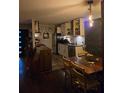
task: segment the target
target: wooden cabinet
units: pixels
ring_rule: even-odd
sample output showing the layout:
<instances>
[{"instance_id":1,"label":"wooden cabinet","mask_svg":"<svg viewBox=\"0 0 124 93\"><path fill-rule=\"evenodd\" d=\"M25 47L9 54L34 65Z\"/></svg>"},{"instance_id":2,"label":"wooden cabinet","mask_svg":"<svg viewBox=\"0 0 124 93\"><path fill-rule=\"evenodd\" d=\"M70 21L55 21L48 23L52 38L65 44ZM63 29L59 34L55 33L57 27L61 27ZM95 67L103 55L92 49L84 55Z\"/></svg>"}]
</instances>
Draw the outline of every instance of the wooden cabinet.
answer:
<instances>
[{"instance_id":1,"label":"wooden cabinet","mask_svg":"<svg viewBox=\"0 0 124 93\"><path fill-rule=\"evenodd\" d=\"M74 57L75 55L75 47L73 46L68 46L68 57Z\"/></svg>"},{"instance_id":2,"label":"wooden cabinet","mask_svg":"<svg viewBox=\"0 0 124 93\"><path fill-rule=\"evenodd\" d=\"M38 51L37 49L33 59L31 69L32 67L32 73L36 75L38 75L42 73L49 72L53 71L52 70L52 60L51 49L48 48L44 46L41 47L40 46Z\"/></svg>"},{"instance_id":3,"label":"wooden cabinet","mask_svg":"<svg viewBox=\"0 0 124 93\"><path fill-rule=\"evenodd\" d=\"M73 35L72 24L72 22L70 21L65 23L65 27L66 35Z\"/></svg>"},{"instance_id":4,"label":"wooden cabinet","mask_svg":"<svg viewBox=\"0 0 124 93\"><path fill-rule=\"evenodd\" d=\"M72 35L80 35L84 36L84 25L83 18L79 18L74 20L73 21L73 29L74 33L73 31L74 34Z\"/></svg>"},{"instance_id":5,"label":"wooden cabinet","mask_svg":"<svg viewBox=\"0 0 124 93\"><path fill-rule=\"evenodd\" d=\"M68 57L68 45L59 43L58 46L58 53L63 56Z\"/></svg>"},{"instance_id":6,"label":"wooden cabinet","mask_svg":"<svg viewBox=\"0 0 124 93\"><path fill-rule=\"evenodd\" d=\"M39 63L40 67L40 72L47 72L52 71L52 63L51 50L49 49L44 49L46 50L41 50L40 53L40 65Z\"/></svg>"},{"instance_id":7,"label":"wooden cabinet","mask_svg":"<svg viewBox=\"0 0 124 93\"><path fill-rule=\"evenodd\" d=\"M68 57L68 45L63 45L63 55L66 57Z\"/></svg>"},{"instance_id":8,"label":"wooden cabinet","mask_svg":"<svg viewBox=\"0 0 124 93\"><path fill-rule=\"evenodd\" d=\"M84 29L84 25L83 18L78 18L76 19L75 19L71 21L66 22L60 25L60 29L58 26L57 31L57 33L61 33L63 36L68 35L74 35L74 36L78 35L85 36Z\"/></svg>"},{"instance_id":9,"label":"wooden cabinet","mask_svg":"<svg viewBox=\"0 0 124 93\"><path fill-rule=\"evenodd\" d=\"M65 26L64 22L62 25L61 23L61 33L62 35L66 35Z\"/></svg>"},{"instance_id":10,"label":"wooden cabinet","mask_svg":"<svg viewBox=\"0 0 124 93\"><path fill-rule=\"evenodd\" d=\"M80 35L80 20L79 19L75 19L74 21L73 19L73 27L74 35Z\"/></svg>"},{"instance_id":11,"label":"wooden cabinet","mask_svg":"<svg viewBox=\"0 0 124 93\"><path fill-rule=\"evenodd\" d=\"M61 56L62 54L62 45L60 44L58 44L58 52Z\"/></svg>"},{"instance_id":12,"label":"wooden cabinet","mask_svg":"<svg viewBox=\"0 0 124 93\"><path fill-rule=\"evenodd\" d=\"M61 33L62 35L65 36L65 35L73 35L72 22L71 21L69 21L62 24L61 24L60 29L59 28L57 28L57 32L60 32L61 31ZM60 30L61 29L61 30Z\"/></svg>"},{"instance_id":13,"label":"wooden cabinet","mask_svg":"<svg viewBox=\"0 0 124 93\"><path fill-rule=\"evenodd\" d=\"M84 25L84 19L82 18L80 18L80 34L81 36L85 36L85 32Z\"/></svg>"}]
</instances>

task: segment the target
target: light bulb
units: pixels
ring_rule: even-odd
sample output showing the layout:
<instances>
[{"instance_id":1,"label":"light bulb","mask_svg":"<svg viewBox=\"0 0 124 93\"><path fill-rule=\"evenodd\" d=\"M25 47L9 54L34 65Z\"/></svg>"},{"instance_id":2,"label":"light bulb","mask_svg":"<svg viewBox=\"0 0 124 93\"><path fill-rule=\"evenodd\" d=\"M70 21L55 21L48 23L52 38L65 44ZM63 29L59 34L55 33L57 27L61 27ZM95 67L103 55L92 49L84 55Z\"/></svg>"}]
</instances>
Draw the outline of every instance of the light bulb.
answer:
<instances>
[{"instance_id":1,"label":"light bulb","mask_svg":"<svg viewBox=\"0 0 124 93\"><path fill-rule=\"evenodd\" d=\"M93 23L89 23L90 27L93 27Z\"/></svg>"},{"instance_id":2,"label":"light bulb","mask_svg":"<svg viewBox=\"0 0 124 93\"><path fill-rule=\"evenodd\" d=\"M93 20L89 20L89 24L91 28L92 27L94 22Z\"/></svg>"},{"instance_id":3,"label":"light bulb","mask_svg":"<svg viewBox=\"0 0 124 93\"><path fill-rule=\"evenodd\" d=\"M91 14L90 16L89 14L89 20L92 20L93 19Z\"/></svg>"},{"instance_id":4,"label":"light bulb","mask_svg":"<svg viewBox=\"0 0 124 93\"><path fill-rule=\"evenodd\" d=\"M89 23L90 27L92 27L94 22L93 19L92 15L90 13L89 18Z\"/></svg>"}]
</instances>

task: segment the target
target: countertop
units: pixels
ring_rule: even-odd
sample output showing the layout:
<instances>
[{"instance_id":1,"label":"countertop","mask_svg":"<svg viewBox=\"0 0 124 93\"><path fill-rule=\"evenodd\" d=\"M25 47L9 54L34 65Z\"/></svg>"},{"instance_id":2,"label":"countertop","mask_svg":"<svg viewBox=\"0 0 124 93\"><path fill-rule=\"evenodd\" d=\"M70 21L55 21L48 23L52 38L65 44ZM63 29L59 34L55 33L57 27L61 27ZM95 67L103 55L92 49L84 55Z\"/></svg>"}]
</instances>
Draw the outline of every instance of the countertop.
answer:
<instances>
[{"instance_id":1,"label":"countertop","mask_svg":"<svg viewBox=\"0 0 124 93\"><path fill-rule=\"evenodd\" d=\"M65 43L66 44L62 43L58 43L61 44L71 46L77 47L81 47L82 46L83 48L84 45L73 44L69 44Z\"/></svg>"}]
</instances>

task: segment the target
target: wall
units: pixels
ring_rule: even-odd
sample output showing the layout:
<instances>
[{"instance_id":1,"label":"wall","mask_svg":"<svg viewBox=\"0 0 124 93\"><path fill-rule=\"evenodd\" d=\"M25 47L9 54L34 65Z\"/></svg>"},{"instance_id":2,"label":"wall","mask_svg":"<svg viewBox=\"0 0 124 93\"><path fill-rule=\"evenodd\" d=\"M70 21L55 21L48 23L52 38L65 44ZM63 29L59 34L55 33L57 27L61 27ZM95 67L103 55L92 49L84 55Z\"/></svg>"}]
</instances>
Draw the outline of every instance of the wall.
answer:
<instances>
[{"instance_id":1,"label":"wall","mask_svg":"<svg viewBox=\"0 0 124 93\"><path fill-rule=\"evenodd\" d=\"M43 44L47 46L48 48L53 49L52 45L53 45L54 42L52 41L54 41L52 35L53 37L53 35L55 31L55 26L53 25L49 25L39 24L40 34L41 32L40 36L41 34L40 39L41 44ZM49 33L49 38L48 39L44 39L43 37L43 33L45 32Z\"/></svg>"},{"instance_id":2,"label":"wall","mask_svg":"<svg viewBox=\"0 0 124 93\"><path fill-rule=\"evenodd\" d=\"M32 30L32 24L19 24L19 29L23 29Z\"/></svg>"},{"instance_id":3,"label":"wall","mask_svg":"<svg viewBox=\"0 0 124 93\"><path fill-rule=\"evenodd\" d=\"M53 40L55 35L54 31L55 33L55 26L53 25L46 25L39 23L39 32L41 33L40 36L40 43L46 45L48 48L53 49L53 45L55 42L55 40ZM35 47L35 40L34 36L35 32L35 28L34 25L35 27L34 23L35 25L34 21L36 20L32 20L32 24L21 24L19 25L19 29L27 29L31 31L32 31L33 36L32 34L33 43L33 47ZM45 32L48 32L49 34L49 38L48 39L44 39L43 37L43 33Z\"/></svg>"},{"instance_id":4,"label":"wall","mask_svg":"<svg viewBox=\"0 0 124 93\"><path fill-rule=\"evenodd\" d=\"M102 45L103 41L102 39L103 35L102 28L102 23L101 18L99 18L94 20L94 24L93 27L89 27L89 25L88 21L86 21L84 22L85 28L85 36L86 50L91 53L96 54L94 55L101 56L102 54L103 43Z\"/></svg>"}]
</instances>

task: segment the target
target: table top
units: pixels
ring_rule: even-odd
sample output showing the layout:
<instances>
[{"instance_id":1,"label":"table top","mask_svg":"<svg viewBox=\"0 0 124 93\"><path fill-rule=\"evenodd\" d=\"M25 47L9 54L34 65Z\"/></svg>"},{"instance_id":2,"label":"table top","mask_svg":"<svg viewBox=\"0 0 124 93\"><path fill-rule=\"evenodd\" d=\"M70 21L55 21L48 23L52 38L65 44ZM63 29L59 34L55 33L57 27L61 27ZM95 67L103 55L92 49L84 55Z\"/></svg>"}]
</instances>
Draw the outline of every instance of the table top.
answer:
<instances>
[{"instance_id":1,"label":"table top","mask_svg":"<svg viewBox=\"0 0 124 93\"><path fill-rule=\"evenodd\" d=\"M100 57L99 60L95 61L87 61L85 56L81 56L83 57L75 57L67 58L71 61L71 65L72 64L77 67L78 67L83 70L86 72L84 73L90 74L98 72L103 70L103 65L102 60Z\"/></svg>"}]
</instances>

